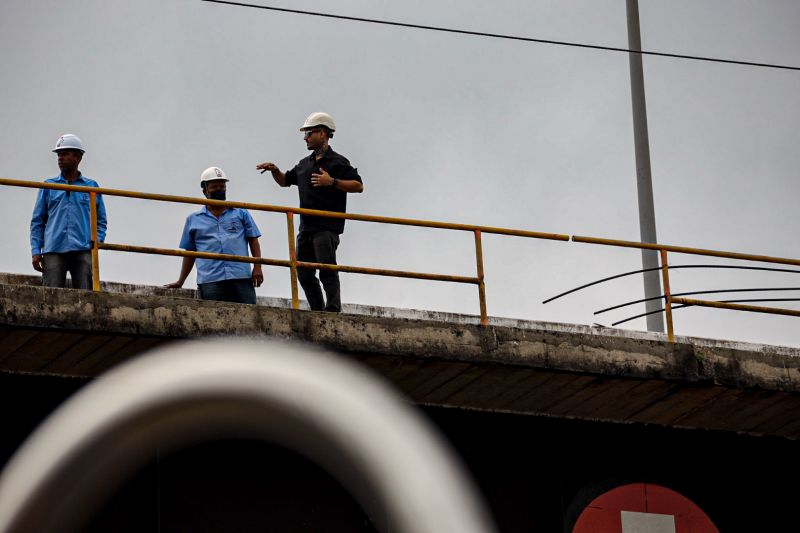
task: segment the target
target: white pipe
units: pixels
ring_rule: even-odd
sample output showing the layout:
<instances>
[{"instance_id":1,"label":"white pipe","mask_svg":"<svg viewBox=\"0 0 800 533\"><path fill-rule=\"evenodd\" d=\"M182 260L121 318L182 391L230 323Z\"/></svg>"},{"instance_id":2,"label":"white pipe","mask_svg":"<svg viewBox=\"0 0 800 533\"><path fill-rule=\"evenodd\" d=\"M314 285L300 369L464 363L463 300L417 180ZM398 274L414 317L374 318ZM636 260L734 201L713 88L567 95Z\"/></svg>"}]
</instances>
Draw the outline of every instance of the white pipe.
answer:
<instances>
[{"instance_id":1,"label":"white pipe","mask_svg":"<svg viewBox=\"0 0 800 533\"><path fill-rule=\"evenodd\" d=\"M419 533L488 533L494 530L469 479L427 422L375 376L336 355L304 345L275 341L224 340L187 342L163 348L114 369L80 390L43 423L9 462L0 479L0 533L68 531L80 527L124 479L149 462L157 445L163 452L210 438L258 438L294 449L321 465L351 491L380 531Z\"/></svg>"}]
</instances>

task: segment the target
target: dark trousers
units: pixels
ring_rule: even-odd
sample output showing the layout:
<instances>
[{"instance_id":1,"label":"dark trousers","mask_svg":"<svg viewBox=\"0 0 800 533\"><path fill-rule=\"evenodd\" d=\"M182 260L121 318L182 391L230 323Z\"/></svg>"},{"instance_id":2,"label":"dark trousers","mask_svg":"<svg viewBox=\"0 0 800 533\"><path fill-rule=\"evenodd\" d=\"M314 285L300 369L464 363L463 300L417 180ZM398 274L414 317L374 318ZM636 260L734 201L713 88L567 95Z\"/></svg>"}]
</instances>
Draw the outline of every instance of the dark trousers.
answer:
<instances>
[{"instance_id":1,"label":"dark trousers","mask_svg":"<svg viewBox=\"0 0 800 533\"><path fill-rule=\"evenodd\" d=\"M316 276L316 269L298 268L298 279L303 289L311 310L341 312L340 287L338 272L329 270L320 270L318 280ZM330 231L320 231L318 232L301 232L297 238L297 257L298 261L328 264L336 264L336 251L340 242L338 234ZM325 298L324 300L320 286L320 280L325 291Z\"/></svg>"},{"instance_id":2,"label":"dark trousers","mask_svg":"<svg viewBox=\"0 0 800 533\"><path fill-rule=\"evenodd\" d=\"M72 288L92 290L92 264L90 251L74 251L76 252L54 253L43 254L43 271L42 282L43 286L64 288L66 285L66 275L69 271L72 282Z\"/></svg>"},{"instance_id":3,"label":"dark trousers","mask_svg":"<svg viewBox=\"0 0 800 533\"><path fill-rule=\"evenodd\" d=\"M256 296L254 286L251 278L237 279L227 280L198 284L198 288L201 299L207 300L231 302L235 303L256 304Z\"/></svg>"}]
</instances>

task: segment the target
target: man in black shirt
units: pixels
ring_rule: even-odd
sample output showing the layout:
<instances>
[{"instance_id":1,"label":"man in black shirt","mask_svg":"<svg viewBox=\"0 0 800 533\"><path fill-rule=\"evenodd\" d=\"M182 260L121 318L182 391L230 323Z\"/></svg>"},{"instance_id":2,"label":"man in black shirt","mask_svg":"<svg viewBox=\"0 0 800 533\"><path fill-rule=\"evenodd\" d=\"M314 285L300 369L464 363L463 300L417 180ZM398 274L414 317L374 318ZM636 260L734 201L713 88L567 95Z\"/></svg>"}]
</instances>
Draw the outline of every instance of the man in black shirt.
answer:
<instances>
[{"instance_id":1,"label":"man in black shirt","mask_svg":"<svg viewBox=\"0 0 800 533\"><path fill-rule=\"evenodd\" d=\"M346 212L347 193L361 193L363 189L362 179L347 159L330 148L328 144L336 129L332 118L328 113L316 112L309 116L301 129L308 149L313 153L304 158L292 169L284 173L272 162L261 163L255 167L263 172L269 170L276 183L284 188L295 184L298 188L301 208L339 212ZM297 261L336 264L336 250L339 244L339 235L344 231L345 219L302 215L297 240ZM311 310L341 312L340 288L338 271L320 270L319 281L316 276L316 270L300 268L297 273ZM325 300L320 287L320 280L325 291Z\"/></svg>"}]
</instances>

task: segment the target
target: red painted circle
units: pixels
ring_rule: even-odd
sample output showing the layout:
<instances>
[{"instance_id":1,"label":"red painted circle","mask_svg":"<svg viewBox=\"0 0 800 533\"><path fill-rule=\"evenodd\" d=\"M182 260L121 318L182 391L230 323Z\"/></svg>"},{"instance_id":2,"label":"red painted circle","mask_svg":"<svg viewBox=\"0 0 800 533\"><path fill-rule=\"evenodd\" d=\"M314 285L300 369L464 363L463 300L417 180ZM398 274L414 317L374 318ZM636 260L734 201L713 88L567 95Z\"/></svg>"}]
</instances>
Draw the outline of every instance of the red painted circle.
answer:
<instances>
[{"instance_id":1,"label":"red painted circle","mask_svg":"<svg viewBox=\"0 0 800 533\"><path fill-rule=\"evenodd\" d=\"M674 491L662 486L643 483L635 483L618 487L603 494L593 500L581 513L573 529L573 533L633 533L646 530L668 533L720 533L702 509L687 498Z\"/></svg>"}]
</instances>

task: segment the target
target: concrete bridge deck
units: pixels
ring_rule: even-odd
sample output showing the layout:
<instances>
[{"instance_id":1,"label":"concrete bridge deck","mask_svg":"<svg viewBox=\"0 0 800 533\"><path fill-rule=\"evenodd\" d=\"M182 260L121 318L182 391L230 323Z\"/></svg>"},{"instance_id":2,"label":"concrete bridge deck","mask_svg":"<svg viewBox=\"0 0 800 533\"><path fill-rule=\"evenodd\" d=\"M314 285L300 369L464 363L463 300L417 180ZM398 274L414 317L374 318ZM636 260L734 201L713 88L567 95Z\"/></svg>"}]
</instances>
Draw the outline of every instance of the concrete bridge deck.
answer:
<instances>
[{"instance_id":1,"label":"concrete bridge deck","mask_svg":"<svg viewBox=\"0 0 800 533\"><path fill-rule=\"evenodd\" d=\"M0 372L83 377L95 377L107 369L163 343L185 338L225 335L272 336L305 341L325 346L371 367L405 393L416 404L622 423L640 423L777 436L792 439L800 438L800 349L679 337L675 344L666 342L666 336L607 328L493 318L487 328L477 324L479 317L350 306L340 315L289 309L285 300L266 300L255 306L210 302L194 299L194 291L167 291L152 287L107 284L108 293L37 287L38 277L0 275Z\"/></svg>"}]
</instances>

